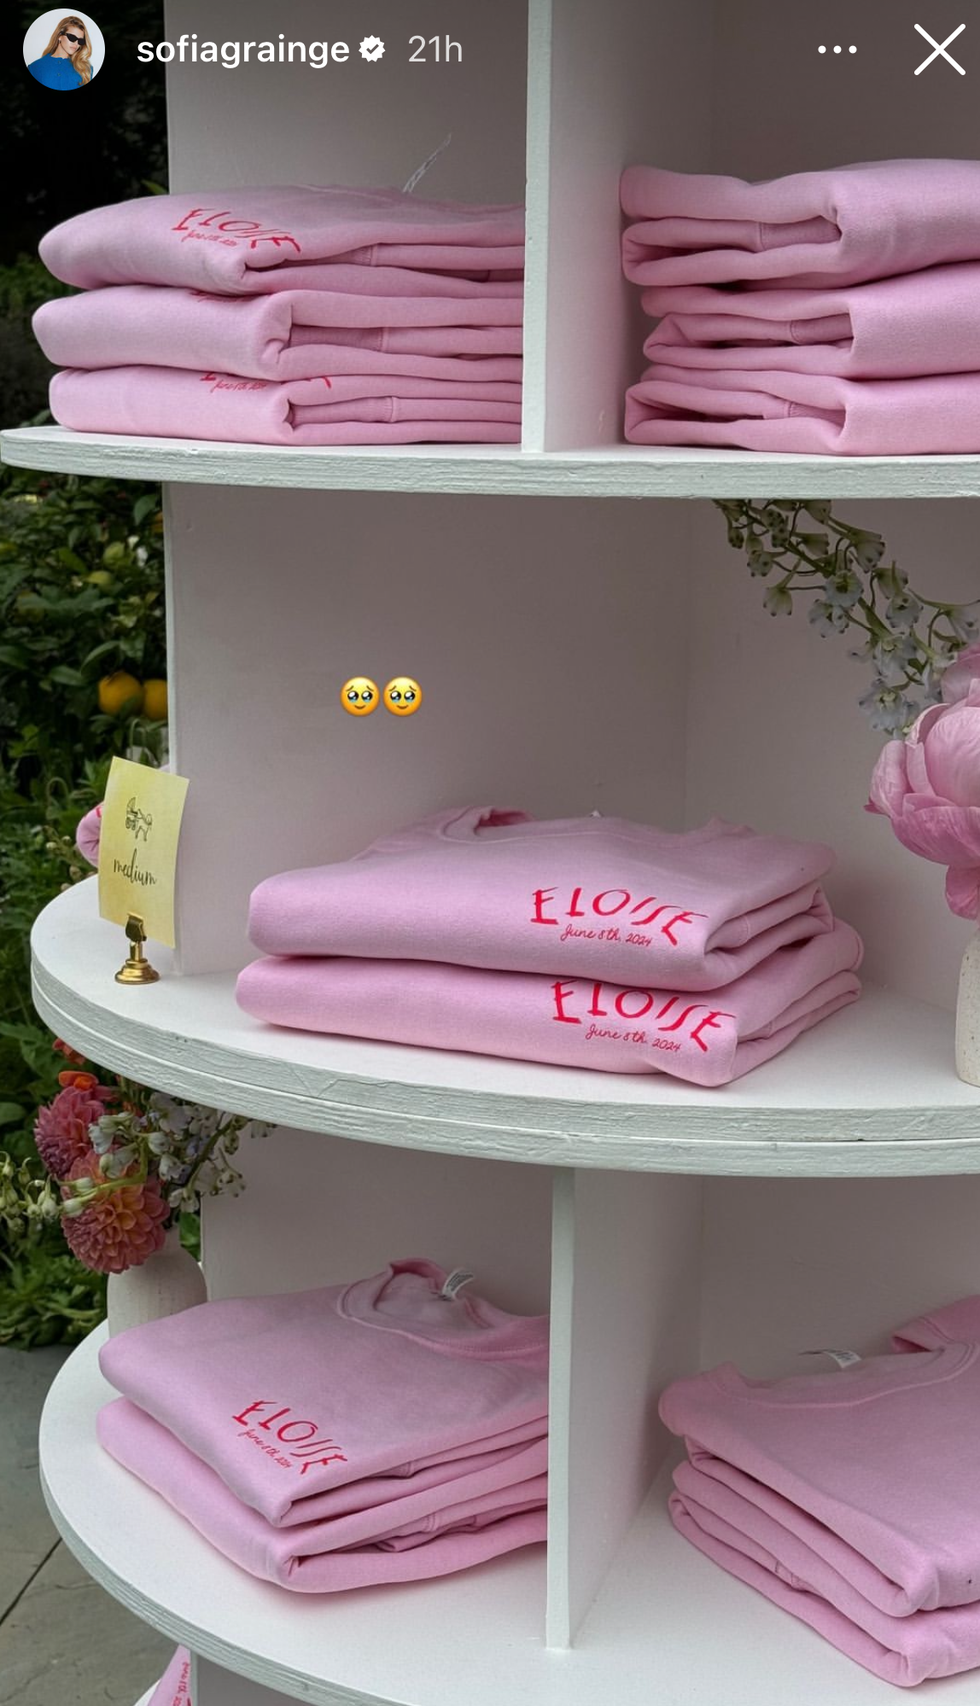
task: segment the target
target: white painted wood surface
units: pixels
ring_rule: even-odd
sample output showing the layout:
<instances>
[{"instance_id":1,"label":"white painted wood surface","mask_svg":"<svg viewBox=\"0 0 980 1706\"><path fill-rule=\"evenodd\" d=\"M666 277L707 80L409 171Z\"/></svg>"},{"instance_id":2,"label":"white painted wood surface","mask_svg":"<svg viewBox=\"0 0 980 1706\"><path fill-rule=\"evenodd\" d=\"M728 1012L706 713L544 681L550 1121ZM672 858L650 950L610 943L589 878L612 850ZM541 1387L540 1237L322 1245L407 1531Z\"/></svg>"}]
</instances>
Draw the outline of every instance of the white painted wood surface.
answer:
<instances>
[{"instance_id":1,"label":"white painted wood surface","mask_svg":"<svg viewBox=\"0 0 980 1706\"><path fill-rule=\"evenodd\" d=\"M41 1471L50 1511L67 1544L93 1577L145 1621L208 1660L261 1686L321 1706L467 1706L592 1706L600 1699L624 1706L650 1706L651 1700L682 1706L695 1701L715 1706L891 1706L895 1689L866 1673L811 1632L713 1565L675 1534L666 1518L666 1476L655 1487L614 1562L608 1579L571 1652L544 1647L544 1548L536 1547L440 1582L306 1599L253 1580L221 1557L151 1492L99 1451L94 1435L94 1413L112 1394L97 1372L98 1332L76 1350L55 1379L42 1420ZM916 1688L916 1699L933 1706L980 1706L980 1680L975 1673Z\"/></svg>"},{"instance_id":2,"label":"white painted wood surface","mask_svg":"<svg viewBox=\"0 0 980 1706\"><path fill-rule=\"evenodd\" d=\"M646 159L681 170L704 170L708 163L710 81L701 68L710 39L711 0L605 0L600 13L592 0L531 0L531 49L528 128L529 227L536 244L525 320L534 353L543 345L545 357L525 369L525 446L538 451L619 444L623 437L624 393L642 365L642 333L637 292L623 277L620 246L619 180L624 163ZM536 50L546 62L548 76L535 79Z\"/></svg>"},{"instance_id":3,"label":"white painted wood surface","mask_svg":"<svg viewBox=\"0 0 980 1706\"><path fill-rule=\"evenodd\" d=\"M547 1644L555 1649L571 1646L667 1452L668 1436L658 1421L655 1407L660 1391L672 1378L696 1372L700 1321L701 1185L697 1179L561 1171L556 1176L553 1236Z\"/></svg>"},{"instance_id":4,"label":"white painted wood surface","mask_svg":"<svg viewBox=\"0 0 980 1706\"><path fill-rule=\"evenodd\" d=\"M678 566L687 552L686 506L659 505L654 536L644 506L538 504L427 496L290 493L170 488L166 512L171 591L171 755L177 771L191 779L182 831L177 927L183 971L236 970L255 956L245 937L249 896L258 880L280 871L350 857L397 825L472 803L560 818L599 811L682 826L685 740L675 721L684 696L688 585ZM366 719L349 717L340 699L343 682L360 673L383 685L404 673L421 683L424 703L412 719L393 718L381 705Z\"/></svg>"},{"instance_id":5,"label":"white painted wood surface","mask_svg":"<svg viewBox=\"0 0 980 1706\"><path fill-rule=\"evenodd\" d=\"M977 74L976 41L970 8L943 1L927 9L917 0L823 0L819 7L787 6L784 0L715 0L710 62L706 51L701 72L711 78L711 170L756 180L850 162L896 158L974 158L978 155L975 98L970 79ZM930 49L913 27L918 21L941 40L968 18L968 30L959 42L966 77L938 61L919 77L913 74ZM843 56L817 55L820 44L843 44ZM852 58L846 50L853 43L859 51Z\"/></svg>"},{"instance_id":6,"label":"white painted wood surface","mask_svg":"<svg viewBox=\"0 0 980 1706\"><path fill-rule=\"evenodd\" d=\"M112 979L119 955L119 930L96 916L95 882L70 889L43 912L33 929L34 1000L47 1025L94 1060L162 1089L282 1124L396 1146L543 1164L674 1172L820 1176L974 1172L980 1168L980 1094L954 1074L952 1013L883 991L868 990L862 1001L822 1024L776 1059L728 1088L704 1090L665 1077L597 1073L266 1028L239 1012L228 975L176 978L168 951L154 947L153 959L163 974L158 985L126 990Z\"/></svg>"},{"instance_id":7,"label":"white painted wood surface","mask_svg":"<svg viewBox=\"0 0 980 1706\"><path fill-rule=\"evenodd\" d=\"M857 1350L862 1356L886 1353L893 1330L922 1313L980 1292L977 1227L980 1222L980 1177L962 1178L868 1179L710 1179L704 1189L701 1365L706 1368L731 1359L751 1378L774 1378L812 1370L820 1361L800 1353L826 1346Z\"/></svg>"},{"instance_id":8,"label":"white painted wood surface","mask_svg":"<svg viewBox=\"0 0 980 1706\"><path fill-rule=\"evenodd\" d=\"M323 67L249 62L231 70L222 66L173 62L167 72L171 188L175 191L287 183L401 187L449 133L453 140L417 186L418 197L473 202L519 202L524 197L527 10L525 0L500 0L491 8L461 8L452 0L427 0L423 13L411 14L400 0L373 0L368 14L360 0L293 0L277 15L253 0L208 0L206 18L194 0L166 0L166 36L171 40L196 31L201 40L240 41L248 36L275 41L281 29L288 41L348 43L350 59ZM463 58L437 62L430 47L423 62L411 61L411 34L458 38ZM358 43L369 32L385 40L385 55L373 64L359 58Z\"/></svg>"},{"instance_id":9,"label":"white painted wood surface","mask_svg":"<svg viewBox=\"0 0 980 1706\"><path fill-rule=\"evenodd\" d=\"M280 1125L267 1141L244 1140L236 1158L247 1187L238 1199L226 1195L204 1202L203 1253L210 1297L254 1296L349 1282L352 1278L379 1272L393 1259L424 1255L450 1270L460 1267L475 1274L474 1290L517 1314L546 1314L550 1307L551 1169L350 1141L327 1133L294 1131Z\"/></svg>"},{"instance_id":10,"label":"white painted wood surface","mask_svg":"<svg viewBox=\"0 0 980 1706\"><path fill-rule=\"evenodd\" d=\"M0 433L0 459L12 466L164 482L316 490L609 498L774 497L973 497L980 493L980 456L941 456L842 458L782 454L770 456L738 450L645 447L613 443L605 447L537 453L507 446L419 446L333 449L229 444L207 441L77 433L55 426L11 428Z\"/></svg>"},{"instance_id":11,"label":"white painted wood surface","mask_svg":"<svg viewBox=\"0 0 980 1706\"><path fill-rule=\"evenodd\" d=\"M975 931L964 952L959 981L956 1017L956 1064L959 1075L968 1084L980 1087L980 936Z\"/></svg>"}]
</instances>

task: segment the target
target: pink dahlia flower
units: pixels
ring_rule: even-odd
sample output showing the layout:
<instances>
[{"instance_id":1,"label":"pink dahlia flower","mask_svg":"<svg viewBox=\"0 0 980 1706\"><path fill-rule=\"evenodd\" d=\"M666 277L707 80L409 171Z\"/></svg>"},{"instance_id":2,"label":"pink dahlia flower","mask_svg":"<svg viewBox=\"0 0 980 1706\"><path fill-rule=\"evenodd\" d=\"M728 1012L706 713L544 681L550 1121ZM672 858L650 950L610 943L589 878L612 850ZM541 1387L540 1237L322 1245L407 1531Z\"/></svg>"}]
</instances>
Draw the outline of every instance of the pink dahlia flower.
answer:
<instances>
[{"instance_id":1,"label":"pink dahlia flower","mask_svg":"<svg viewBox=\"0 0 980 1706\"><path fill-rule=\"evenodd\" d=\"M873 773L868 809L888 817L899 841L915 854L947 866L946 901L955 914L976 921L980 916L980 646L970 647L944 675L943 688L944 703L931 706L919 717L904 740L890 741L882 751Z\"/></svg>"},{"instance_id":2,"label":"pink dahlia flower","mask_svg":"<svg viewBox=\"0 0 980 1706\"><path fill-rule=\"evenodd\" d=\"M61 1090L50 1104L40 1108L35 1125L34 1134L39 1155L48 1172L57 1179L65 1179L75 1161L91 1149L89 1127L101 1118L116 1093L111 1089L97 1085L92 1088L71 1085Z\"/></svg>"},{"instance_id":3,"label":"pink dahlia flower","mask_svg":"<svg viewBox=\"0 0 980 1706\"><path fill-rule=\"evenodd\" d=\"M164 1245L164 1223L170 1211L161 1193L159 1181L152 1177L144 1182L126 1183L125 1175L121 1181L114 1181L112 1188L78 1214L63 1218L62 1225L68 1245L76 1257L91 1270L108 1273L120 1273L131 1267L140 1265ZM97 1181L101 1178L98 1155L91 1151L75 1161L68 1176L70 1180L87 1176Z\"/></svg>"}]
</instances>

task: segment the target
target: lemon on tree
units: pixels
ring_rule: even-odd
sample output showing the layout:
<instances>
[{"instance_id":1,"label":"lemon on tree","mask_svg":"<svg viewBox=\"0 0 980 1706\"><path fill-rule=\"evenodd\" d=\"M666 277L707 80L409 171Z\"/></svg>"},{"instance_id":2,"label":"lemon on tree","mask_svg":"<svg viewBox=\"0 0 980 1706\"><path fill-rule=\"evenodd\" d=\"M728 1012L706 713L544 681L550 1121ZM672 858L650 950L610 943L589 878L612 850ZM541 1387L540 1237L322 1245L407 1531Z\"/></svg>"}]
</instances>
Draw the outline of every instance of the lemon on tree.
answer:
<instances>
[{"instance_id":1,"label":"lemon on tree","mask_svg":"<svg viewBox=\"0 0 980 1706\"><path fill-rule=\"evenodd\" d=\"M166 679L151 678L143 684L143 715L150 721L166 721L168 714L168 688Z\"/></svg>"},{"instance_id":2,"label":"lemon on tree","mask_svg":"<svg viewBox=\"0 0 980 1706\"><path fill-rule=\"evenodd\" d=\"M125 711L130 714L136 714L143 706L143 687L139 680L126 671L118 671L101 679L98 689L98 702L100 711L107 715L118 716Z\"/></svg>"}]
</instances>

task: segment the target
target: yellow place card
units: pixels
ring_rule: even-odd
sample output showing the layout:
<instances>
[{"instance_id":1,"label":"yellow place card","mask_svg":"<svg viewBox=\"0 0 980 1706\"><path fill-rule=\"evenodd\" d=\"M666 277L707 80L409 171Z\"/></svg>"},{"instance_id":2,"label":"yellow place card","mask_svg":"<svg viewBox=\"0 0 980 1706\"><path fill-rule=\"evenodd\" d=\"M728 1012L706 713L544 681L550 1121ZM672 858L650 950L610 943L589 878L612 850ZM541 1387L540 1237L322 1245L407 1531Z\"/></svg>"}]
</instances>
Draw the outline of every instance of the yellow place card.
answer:
<instances>
[{"instance_id":1,"label":"yellow place card","mask_svg":"<svg viewBox=\"0 0 980 1706\"><path fill-rule=\"evenodd\" d=\"M131 914L141 918L146 937L175 948L174 907L177 853L188 779L117 757L112 761L101 819L98 873L100 916L125 926Z\"/></svg>"}]
</instances>

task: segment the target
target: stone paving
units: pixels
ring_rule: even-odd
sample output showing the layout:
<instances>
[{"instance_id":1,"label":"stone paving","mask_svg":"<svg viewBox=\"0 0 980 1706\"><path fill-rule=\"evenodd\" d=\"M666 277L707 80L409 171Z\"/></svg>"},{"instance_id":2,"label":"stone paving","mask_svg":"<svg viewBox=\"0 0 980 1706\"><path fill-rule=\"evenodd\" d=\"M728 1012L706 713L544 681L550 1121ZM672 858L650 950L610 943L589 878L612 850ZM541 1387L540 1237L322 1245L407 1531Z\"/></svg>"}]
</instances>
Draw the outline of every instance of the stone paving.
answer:
<instances>
[{"instance_id":1,"label":"stone paving","mask_svg":"<svg viewBox=\"0 0 980 1706\"><path fill-rule=\"evenodd\" d=\"M45 1509L37 1475L37 1429L44 1396L67 1352L57 1347L23 1352L0 1346L0 1706L132 1706L163 1671L173 1651L173 1644L134 1618L87 1576L59 1539Z\"/></svg>"}]
</instances>

